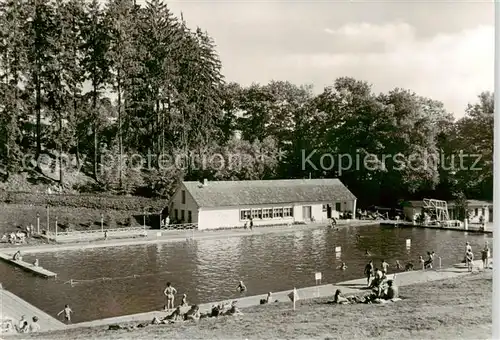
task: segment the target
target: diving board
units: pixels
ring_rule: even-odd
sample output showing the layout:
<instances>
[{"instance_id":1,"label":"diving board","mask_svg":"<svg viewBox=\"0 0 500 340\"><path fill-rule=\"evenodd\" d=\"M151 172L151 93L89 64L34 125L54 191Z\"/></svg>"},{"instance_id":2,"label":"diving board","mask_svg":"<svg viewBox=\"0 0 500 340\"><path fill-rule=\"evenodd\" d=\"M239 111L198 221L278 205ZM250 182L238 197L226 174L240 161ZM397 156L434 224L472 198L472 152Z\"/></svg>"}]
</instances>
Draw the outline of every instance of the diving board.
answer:
<instances>
[{"instance_id":1,"label":"diving board","mask_svg":"<svg viewBox=\"0 0 500 340\"><path fill-rule=\"evenodd\" d=\"M53 278L57 277L57 274L41 267L39 266L34 266L34 265L21 260L16 260L18 261L13 260L12 256L7 254L1 253L0 254L0 259L1 259L9 263L21 268L26 271L30 272L42 277L47 278Z\"/></svg>"}]
</instances>

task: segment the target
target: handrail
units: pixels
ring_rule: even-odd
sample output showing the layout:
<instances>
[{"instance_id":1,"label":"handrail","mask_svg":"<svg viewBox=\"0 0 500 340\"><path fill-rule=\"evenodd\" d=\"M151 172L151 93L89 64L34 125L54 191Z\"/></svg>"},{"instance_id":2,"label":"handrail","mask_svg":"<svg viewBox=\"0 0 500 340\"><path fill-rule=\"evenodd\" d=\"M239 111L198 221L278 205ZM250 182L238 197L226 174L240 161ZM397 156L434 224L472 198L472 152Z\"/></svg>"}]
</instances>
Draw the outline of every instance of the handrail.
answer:
<instances>
[{"instance_id":1,"label":"handrail","mask_svg":"<svg viewBox=\"0 0 500 340\"><path fill-rule=\"evenodd\" d=\"M119 233L137 231L143 231L146 229L143 227L125 227L125 228L103 229L104 230L99 229L85 230L65 231L57 232L57 234L52 231L48 232L52 235L62 236L77 235L94 234L107 232L108 234L111 233Z\"/></svg>"}]
</instances>

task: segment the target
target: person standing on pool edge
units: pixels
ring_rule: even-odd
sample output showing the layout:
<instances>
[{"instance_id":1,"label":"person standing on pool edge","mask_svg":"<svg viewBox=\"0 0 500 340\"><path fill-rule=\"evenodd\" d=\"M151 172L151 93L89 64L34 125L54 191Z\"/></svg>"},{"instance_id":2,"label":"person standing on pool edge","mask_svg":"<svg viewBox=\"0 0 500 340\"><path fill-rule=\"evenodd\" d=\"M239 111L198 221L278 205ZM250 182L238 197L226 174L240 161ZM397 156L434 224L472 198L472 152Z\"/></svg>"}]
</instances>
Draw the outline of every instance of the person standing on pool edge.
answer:
<instances>
[{"instance_id":1,"label":"person standing on pool edge","mask_svg":"<svg viewBox=\"0 0 500 340\"><path fill-rule=\"evenodd\" d=\"M367 283L368 287L370 285L370 281L372 274L373 276L374 269L373 262L371 259L370 261L365 267L364 274L366 275L367 279Z\"/></svg>"},{"instance_id":2,"label":"person standing on pool edge","mask_svg":"<svg viewBox=\"0 0 500 340\"><path fill-rule=\"evenodd\" d=\"M175 309L174 308L175 293L176 294L177 294L177 290L173 287L172 286L170 282L167 282L167 283L166 287L164 291L164 295L166 296L166 301L165 310Z\"/></svg>"}]
</instances>

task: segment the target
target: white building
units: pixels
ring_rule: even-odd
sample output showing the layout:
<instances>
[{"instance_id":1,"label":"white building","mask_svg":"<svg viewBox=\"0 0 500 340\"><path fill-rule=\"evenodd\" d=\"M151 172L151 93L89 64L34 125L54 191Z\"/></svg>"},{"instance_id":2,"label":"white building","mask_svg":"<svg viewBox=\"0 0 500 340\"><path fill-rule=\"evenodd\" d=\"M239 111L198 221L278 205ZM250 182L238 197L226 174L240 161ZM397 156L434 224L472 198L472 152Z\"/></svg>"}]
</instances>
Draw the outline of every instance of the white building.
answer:
<instances>
[{"instance_id":1,"label":"white building","mask_svg":"<svg viewBox=\"0 0 500 340\"><path fill-rule=\"evenodd\" d=\"M481 216L483 216L485 222L493 223L493 206L492 202L476 200L467 200L469 220L467 221L470 223L480 223ZM423 201L410 201L408 205L403 208L406 218L410 220L410 221L414 219L416 215L420 214L424 205ZM459 209L453 201L447 203L448 213L450 220L456 220L460 216Z\"/></svg>"},{"instance_id":2,"label":"white building","mask_svg":"<svg viewBox=\"0 0 500 340\"><path fill-rule=\"evenodd\" d=\"M198 225L198 229L209 229L243 227L252 216L254 225L276 225L300 222L323 221L330 217L339 218L339 212L356 212L356 197L337 179L299 179L295 180L230 181L206 181L202 183L195 181L189 181L181 182L168 204L168 212L171 223L194 223Z\"/></svg>"}]
</instances>

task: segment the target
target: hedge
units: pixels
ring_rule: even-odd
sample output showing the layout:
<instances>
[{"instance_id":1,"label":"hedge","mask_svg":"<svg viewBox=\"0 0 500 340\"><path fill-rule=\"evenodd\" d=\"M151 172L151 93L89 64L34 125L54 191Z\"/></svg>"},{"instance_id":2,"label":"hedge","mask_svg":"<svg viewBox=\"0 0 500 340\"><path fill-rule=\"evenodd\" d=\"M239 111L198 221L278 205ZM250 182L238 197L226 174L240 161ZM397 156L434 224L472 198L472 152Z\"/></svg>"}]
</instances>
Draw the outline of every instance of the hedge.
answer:
<instances>
[{"instance_id":1,"label":"hedge","mask_svg":"<svg viewBox=\"0 0 500 340\"><path fill-rule=\"evenodd\" d=\"M119 196L103 195L81 194L36 194L24 192L0 191L0 202L11 204L19 204L39 206L57 206L66 207L85 208L103 210L120 210L141 212L145 209L149 212L160 212L167 204L168 200L164 199L153 199L144 197L132 196Z\"/></svg>"}]
</instances>

